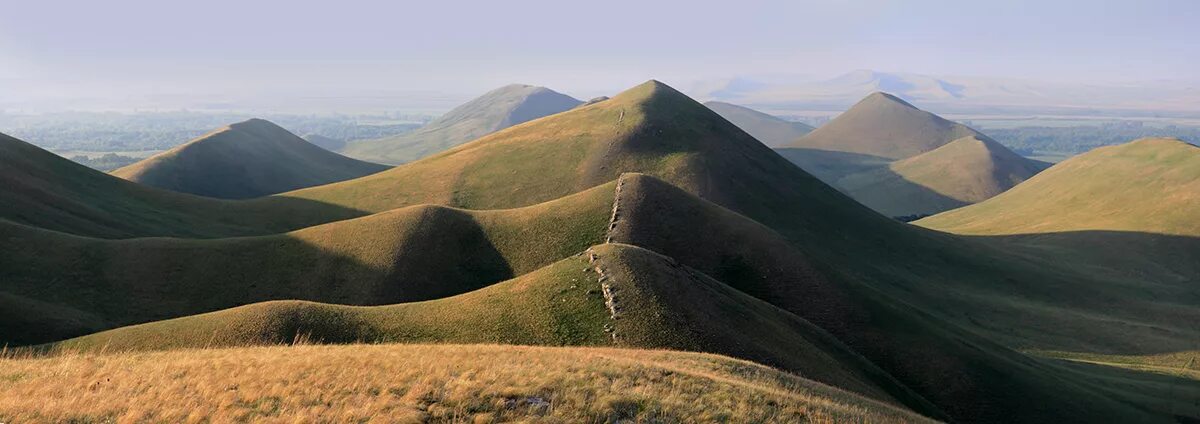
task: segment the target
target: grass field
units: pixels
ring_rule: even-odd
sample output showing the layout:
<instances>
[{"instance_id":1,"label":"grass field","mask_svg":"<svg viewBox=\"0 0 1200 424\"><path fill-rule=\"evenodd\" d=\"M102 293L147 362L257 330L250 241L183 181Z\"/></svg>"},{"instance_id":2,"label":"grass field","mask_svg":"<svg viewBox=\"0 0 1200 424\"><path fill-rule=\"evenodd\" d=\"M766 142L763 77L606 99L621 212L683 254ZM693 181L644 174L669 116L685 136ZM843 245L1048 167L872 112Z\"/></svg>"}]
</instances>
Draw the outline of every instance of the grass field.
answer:
<instances>
[{"instance_id":1,"label":"grass field","mask_svg":"<svg viewBox=\"0 0 1200 424\"><path fill-rule=\"evenodd\" d=\"M1120 145L1099 148L1064 161L1009 191L985 202L920 220L917 225L953 233L991 235L1097 230L1137 232L1200 237L1200 220L1195 205L1200 204L1200 148L1177 139L1147 138Z\"/></svg>"},{"instance_id":2,"label":"grass field","mask_svg":"<svg viewBox=\"0 0 1200 424\"><path fill-rule=\"evenodd\" d=\"M0 420L7 422L293 422L329 420L347 422L459 422L482 423L521 421L578 423L719 421L735 423L932 422L908 411L749 362L709 354L621 349L526 347L485 345L353 345L345 346L289 346L96 355L72 354L40 359L0 359Z\"/></svg>"}]
</instances>

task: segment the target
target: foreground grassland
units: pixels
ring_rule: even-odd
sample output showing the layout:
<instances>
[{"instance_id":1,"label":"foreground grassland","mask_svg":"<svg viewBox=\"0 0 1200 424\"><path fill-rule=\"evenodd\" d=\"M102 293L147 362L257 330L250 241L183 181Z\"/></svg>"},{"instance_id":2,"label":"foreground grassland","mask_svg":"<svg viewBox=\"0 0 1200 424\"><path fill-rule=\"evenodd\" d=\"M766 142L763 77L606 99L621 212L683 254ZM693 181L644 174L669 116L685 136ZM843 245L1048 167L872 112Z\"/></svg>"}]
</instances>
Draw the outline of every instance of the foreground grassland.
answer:
<instances>
[{"instance_id":1,"label":"foreground grassland","mask_svg":"<svg viewBox=\"0 0 1200 424\"><path fill-rule=\"evenodd\" d=\"M669 422L719 421L732 422L928 422L924 417L757 364L709 354L594 348L558 348L485 345L351 345L343 346L285 346L98 355L65 355L40 359L0 359L0 421L11 422L312 422L319 419L340 422L487 422L525 420L544 422L613 422L618 420Z\"/></svg>"}]
</instances>

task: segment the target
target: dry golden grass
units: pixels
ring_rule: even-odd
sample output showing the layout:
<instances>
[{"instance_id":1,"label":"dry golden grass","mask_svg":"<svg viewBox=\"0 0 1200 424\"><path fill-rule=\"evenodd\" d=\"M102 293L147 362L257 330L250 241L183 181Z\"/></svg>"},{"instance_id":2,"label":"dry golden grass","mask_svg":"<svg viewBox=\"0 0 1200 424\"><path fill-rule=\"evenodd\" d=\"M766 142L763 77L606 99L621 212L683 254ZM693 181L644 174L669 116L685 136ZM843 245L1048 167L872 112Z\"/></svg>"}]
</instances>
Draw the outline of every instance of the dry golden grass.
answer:
<instances>
[{"instance_id":1,"label":"dry golden grass","mask_svg":"<svg viewBox=\"0 0 1200 424\"><path fill-rule=\"evenodd\" d=\"M288 346L98 355L69 354L45 359L0 359L0 422L503 422L921 422L930 421L916 414L753 363L709 354L593 348L560 348L483 345L352 345L344 346Z\"/></svg>"}]
</instances>

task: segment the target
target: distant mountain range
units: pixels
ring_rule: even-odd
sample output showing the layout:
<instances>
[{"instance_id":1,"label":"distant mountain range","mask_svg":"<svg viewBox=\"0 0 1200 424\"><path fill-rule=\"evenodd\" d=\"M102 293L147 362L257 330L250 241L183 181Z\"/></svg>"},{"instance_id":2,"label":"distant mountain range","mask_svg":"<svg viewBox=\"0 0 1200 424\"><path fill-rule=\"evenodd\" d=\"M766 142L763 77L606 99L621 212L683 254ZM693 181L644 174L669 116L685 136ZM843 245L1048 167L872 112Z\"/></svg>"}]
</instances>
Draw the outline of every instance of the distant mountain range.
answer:
<instances>
[{"instance_id":1,"label":"distant mountain range","mask_svg":"<svg viewBox=\"0 0 1200 424\"><path fill-rule=\"evenodd\" d=\"M935 76L910 73L859 70L828 79L816 79L800 77L744 77L696 82L689 93L698 98L730 102L755 107L761 110L841 110L870 93L880 91L891 93L904 100L917 102L941 113L1014 113L1075 115L1200 116L1200 84L1181 81L1155 81L1133 84L1097 84L1046 82L1001 78L949 76Z\"/></svg>"}]
</instances>

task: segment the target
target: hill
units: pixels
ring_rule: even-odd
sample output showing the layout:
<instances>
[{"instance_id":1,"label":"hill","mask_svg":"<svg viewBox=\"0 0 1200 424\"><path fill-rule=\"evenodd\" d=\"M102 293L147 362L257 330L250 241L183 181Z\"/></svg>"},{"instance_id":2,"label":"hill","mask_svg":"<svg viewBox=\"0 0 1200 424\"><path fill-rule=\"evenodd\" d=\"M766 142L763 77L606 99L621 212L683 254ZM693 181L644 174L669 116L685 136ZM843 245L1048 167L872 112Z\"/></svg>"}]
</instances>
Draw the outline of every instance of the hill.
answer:
<instances>
[{"instance_id":1,"label":"hill","mask_svg":"<svg viewBox=\"0 0 1200 424\"><path fill-rule=\"evenodd\" d=\"M1059 163L1003 194L981 203L920 220L917 225L949 232L968 234L1010 234L1097 230L1135 232L1200 237L1200 148L1177 139L1163 138L1147 138L1116 146L1102 147Z\"/></svg>"},{"instance_id":2,"label":"hill","mask_svg":"<svg viewBox=\"0 0 1200 424\"><path fill-rule=\"evenodd\" d=\"M800 318L730 288L671 259L637 247L607 243L512 280L460 295L424 302L372 307L353 307L292 301L261 303L223 311L116 329L58 343L54 348L71 351L105 349L114 351L273 344L286 343L299 337L322 342L344 343L360 341L385 342L497 343L531 345L610 345L723 353L787 369L813 379L892 402L889 391L911 396L902 386L823 331Z\"/></svg>"},{"instance_id":3,"label":"hill","mask_svg":"<svg viewBox=\"0 0 1200 424\"><path fill-rule=\"evenodd\" d=\"M1026 180L1046 168L1048 164L1025 158L990 140L971 136L953 141L929 152L890 163L887 167L852 174L837 180L836 185L854 199L887 216L929 215L986 200L1001 193Z\"/></svg>"},{"instance_id":4,"label":"hill","mask_svg":"<svg viewBox=\"0 0 1200 424\"><path fill-rule=\"evenodd\" d=\"M384 170L386 166L351 159L323 149L270 122L259 119L253 119L221 128L167 151L111 172L116 176L145 185L181 192L211 197L231 199L251 198L356 178Z\"/></svg>"},{"instance_id":5,"label":"hill","mask_svg":"<svg viewBox=\"0 0 1200 424\"><path fill-rule=\"evenodd\" d=\"M787 145L802 136L814 130L812 126L801 123L787 121L777 117L745 107L717 101L704 102L704 105L770 147L778 147Z\"/></svg>"},{"instance_id":6,"label":"hill","mask_svg":"<svg viewBox=\"0 0 1200 424\"><path fill-rule=\"evenodd\" d=\"M497 211L468 211L433 205L420 205L275 235L203 240L159 238L107 240L73 236L0 221L0 256L0 277L6 282L0 289L0 345L49 342L119 326L213 311L264 300L297 299L357 305L374 305L433 299L467 292L543 267L604 240L604 229L610 215L614 184L607 185L540 205Z\"/></svg>"},{"instance_id":7,"label":"hill","mask_svg":"<svg viewBox=\"0 0 1200 424\"><path fill-rule=\"evenodd\" d=\"M902 409L760 365L710 354L603 348L563 348L474 345L357 345L353 346L304 346L190 350L154 353L89 356L72 355L38 360L0 359L9 379L0 389L0 419L13 422L40 421L87 421L153 419L172 422L193 420L221 422L272 418L284 421L316 421L330 416L349 421L385 420L399 422L443 421L496 422L550 420L569 422L612 422L628 420L790 423L799 421L907 423L931 421ZM103 385L94 385L93 371L108 376ZM229 402L227 388L237 388L236 401ZM49 404L45 399L70 399ZM102 389L79 391L84 386ZM215 369L211 364L229 364Z\"/></svg>"},{"instance_id":8,"label":"hill","mask_svg":"<svg viewBox=\"0 0 1200 424\"><path fill-rule=\"evenodd\" d=\"M499 88L459 106L414 132L386 138L353 142L346 146L342 152L349 156L379 163L400 164L416 160L467 142L496 131L528 121L572 109L584 102L543 87L513 84Z\"/></svg>"},{"instance_id":9,"label":"hill","mask_svg":"<svg viewBox=\"0 0 1200 424\"><path fill-rule=\"evenodd\" d=\"M869 210L817 180L708 109L663 84L652 81L604 101L503 130L441 154L363 178L288 193L265 200L308 201L358 211L380 211L426 203L472 208L512 208L548 201L606 184L633 170L647 174L620 178L609 239L650 249L822 328L955 420L971 422L1151 421L1168 419L1171 407L1147 397L1168 398L1173 382L1137 380L1141 375L1108 379L1015 351L1030 349L1114 354L1195 349L1197 309L1186 265L1153 267L1120 256L1101 262L1083 251L1092 245L1080 242L1048 256L1044 247L994 242L990 239L957 237L898 223ZM47 289L39 299L49 296L70 291Z\"/></svg>"},{"instance_id":10,"label":"hill","mask_svg":"<svg viewBox=\"0 0 1200 424\"><path fill-rule=\"evenodd\" d=\"M207 198L148 187L93 170L17 139L0 133L0 200L6 207L0 209L0 219L56 231L99 237L118 238L153 236L214 237L277 233L335 220L361 216L363 212L326 204L291 198L275 198L263 201L233 201Z\"/></svg>"},{"instance_id":11,"label":"hill","mask_svg":"<svg viewBox=\"0 0 1200 424\"><path fill-rule=\"evenodd\" d=\"M936 115L922 110L892 95L881 92L877 92L868 96L826 124L793 142L790 147L862 154L894 159L903 159L931 151L952 141L965 137L987 138L986 136L968 127L942 118Z\"/></svg>"}]
</instances>

